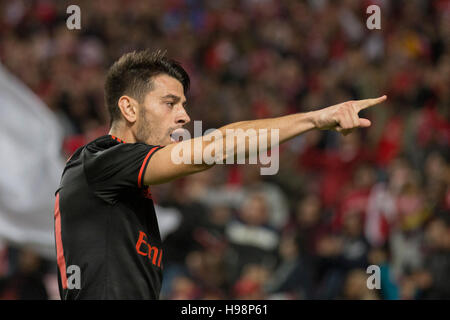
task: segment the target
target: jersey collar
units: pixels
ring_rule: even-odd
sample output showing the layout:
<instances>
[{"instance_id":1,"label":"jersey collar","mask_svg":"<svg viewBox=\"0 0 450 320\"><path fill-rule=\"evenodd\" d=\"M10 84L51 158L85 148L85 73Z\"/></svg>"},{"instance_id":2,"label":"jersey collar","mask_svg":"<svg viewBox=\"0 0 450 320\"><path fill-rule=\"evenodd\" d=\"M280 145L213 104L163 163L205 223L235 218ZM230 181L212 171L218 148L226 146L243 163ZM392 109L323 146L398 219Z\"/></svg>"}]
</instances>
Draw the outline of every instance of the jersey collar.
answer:
<instances>
[{"instance_id":1,"label":"jersey collar","mask_svg":"<svg viewBox=\"0 0 450 320\"><path fill-rule=\"evenodd\" d=\"M119 138L113 135L110 135L111 138L116 141L120 143L126 143L126 142Z\"/></svg>"}]
</instances>

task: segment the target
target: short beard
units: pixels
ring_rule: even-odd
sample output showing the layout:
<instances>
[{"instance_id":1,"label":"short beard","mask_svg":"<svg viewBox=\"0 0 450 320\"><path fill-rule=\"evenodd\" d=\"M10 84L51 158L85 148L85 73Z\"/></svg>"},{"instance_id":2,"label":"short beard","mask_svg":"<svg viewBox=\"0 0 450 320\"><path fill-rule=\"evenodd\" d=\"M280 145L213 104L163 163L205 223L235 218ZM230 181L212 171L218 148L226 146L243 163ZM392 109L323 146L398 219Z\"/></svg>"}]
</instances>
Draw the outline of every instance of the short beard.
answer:
<instances>
[{"instance_id":1,"label":"short beard","mask_svg":"<svg viewBox=\"0 0 450 320\"><path fill-rule=\"evenodd\" d=\"M141 142L146 143L151 135L150 125L146 115L147 115L146 111L144 107L145 106L140 106L139 109L139 123L137 127L136 138L137 142Z\"/></svg>"}]
</instances>

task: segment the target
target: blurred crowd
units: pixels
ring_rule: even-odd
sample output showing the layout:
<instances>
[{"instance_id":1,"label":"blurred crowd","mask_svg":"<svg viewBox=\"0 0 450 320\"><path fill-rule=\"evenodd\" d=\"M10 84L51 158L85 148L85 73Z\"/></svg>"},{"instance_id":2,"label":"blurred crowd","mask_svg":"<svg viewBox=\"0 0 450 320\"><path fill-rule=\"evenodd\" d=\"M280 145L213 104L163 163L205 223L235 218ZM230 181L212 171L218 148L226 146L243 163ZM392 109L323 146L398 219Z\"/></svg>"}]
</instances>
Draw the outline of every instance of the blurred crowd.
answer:
<instances>
[{"instance_id":1,"label":"blurred crowd","mask_svg":"<svg viewBox=\"0 0 450 320\"><path fill-rule=\"evenodd\" d=\"M106 69L124 52L146 48L167 50L167 55L181 62L192 78L187 110L192 120L202 120L204 130L237 121L278 116L316 109L348 100L388 95L388 101L359 114L372 120L372 127L344 136L330 131L310 131L280 146L280 169L277 175L261 176L258 165L223 165L169 184L153 187L152 192L159 209L169 212L158 216L173 227L164 232L164 281L162 299L450 299L450 123L449 119L450 91L450 0L371 1L365 0L237 0L217 1L195 0L36 1L4 0L0 2L0 61L30 87L57 115L65 130L64 154L68 157L78 147L108 131L108 118L103 99L103 86ZM0 298L54 298L56 266L25 249L5 245L0 252ZM66 8L71 3L81 7L81 30L68 30ZM368 30L366 9L371 3L381 7L381 30ZM380 266L381 289L371 290L366 286L368 265Z\"/></svg>"}]
</instances>

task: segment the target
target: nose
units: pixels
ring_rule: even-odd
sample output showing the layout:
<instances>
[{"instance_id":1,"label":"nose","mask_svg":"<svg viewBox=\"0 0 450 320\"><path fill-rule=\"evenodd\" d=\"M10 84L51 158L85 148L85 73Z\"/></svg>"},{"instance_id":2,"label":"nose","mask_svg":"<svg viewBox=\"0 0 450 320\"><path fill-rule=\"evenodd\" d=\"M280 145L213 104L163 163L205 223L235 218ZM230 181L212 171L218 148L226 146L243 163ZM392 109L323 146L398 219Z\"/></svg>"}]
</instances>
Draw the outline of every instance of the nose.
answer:
<instances>
[{"instance_id":1,"label":"nose","mask_svg":"<svg viewBox=\"0 0 450 320\"><path fill-rule=\"evenodd\" d=\"M179 110L177 113L177 115L175 121L178 124L185 125L189 123L191 120L184 107L182 106L180 106Z\"/></svg>"}]
</instances>

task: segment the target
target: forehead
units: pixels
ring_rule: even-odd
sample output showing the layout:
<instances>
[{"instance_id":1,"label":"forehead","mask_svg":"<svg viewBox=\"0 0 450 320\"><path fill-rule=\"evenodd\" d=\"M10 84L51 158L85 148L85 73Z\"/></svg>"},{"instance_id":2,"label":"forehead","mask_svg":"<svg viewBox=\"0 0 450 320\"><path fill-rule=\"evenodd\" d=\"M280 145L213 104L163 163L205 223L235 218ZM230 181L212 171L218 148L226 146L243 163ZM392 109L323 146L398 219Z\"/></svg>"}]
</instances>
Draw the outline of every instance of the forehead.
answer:
<instances>
[{"instance_id":1,"label":"forehead","mask_svg":"<svg viewBox=\"0 0 450 320\"><path fill-rule=\"evenodd\" d=\"M152 81L152 89L148 94L154 97L162 97L170 94L180 97L185 101L184 91L182 83L176 79L170 76L165 74L160 74L162 75L155 76Z\"/></svg>"}]
</instances>

